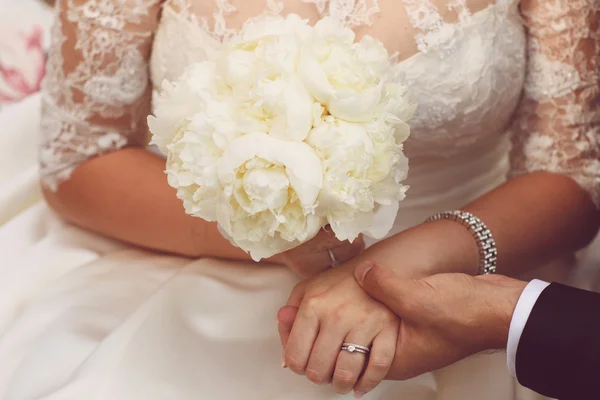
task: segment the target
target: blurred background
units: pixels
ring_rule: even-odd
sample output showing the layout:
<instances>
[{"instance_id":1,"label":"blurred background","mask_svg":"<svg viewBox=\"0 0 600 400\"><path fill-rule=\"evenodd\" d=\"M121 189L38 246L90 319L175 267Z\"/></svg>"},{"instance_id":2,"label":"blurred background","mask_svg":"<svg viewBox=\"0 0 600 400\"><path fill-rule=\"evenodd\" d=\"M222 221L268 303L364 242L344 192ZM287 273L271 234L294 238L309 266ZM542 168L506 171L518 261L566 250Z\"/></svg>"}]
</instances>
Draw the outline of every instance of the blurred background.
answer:
<instances>
[{"instance_id":1,"label":"blurred background","mask_svg":"<svg viewBox=\"0 0 600 400\"><path fill-rule=\"evenodd\" d=\"M0 226L6 222L40 198L39 187L33 182L37 173L36 137L40 118L40 87L45 71L46 52L49 46L50 32L53 18L52 1L36 0L0 0L0 76ZM23 180L23 176L32 178ZM12 190L1 190L9 187ZM18 149L18 154L13 153Z\"/></svg>"},{"instance_id":2,"label":"blurred background","mask_svg":"<svg viewBox=\"0 0 600 400\"><path fill-rule=\"evenodd\" d=\"M17 102L38 91L44 71L45 51L48 45L49 33L52 21L52 9L50 5L54 1L30 0L0 0L0 8L3 12L0 16L0 108L15 102Z\"/></svg>"}]
</instances>

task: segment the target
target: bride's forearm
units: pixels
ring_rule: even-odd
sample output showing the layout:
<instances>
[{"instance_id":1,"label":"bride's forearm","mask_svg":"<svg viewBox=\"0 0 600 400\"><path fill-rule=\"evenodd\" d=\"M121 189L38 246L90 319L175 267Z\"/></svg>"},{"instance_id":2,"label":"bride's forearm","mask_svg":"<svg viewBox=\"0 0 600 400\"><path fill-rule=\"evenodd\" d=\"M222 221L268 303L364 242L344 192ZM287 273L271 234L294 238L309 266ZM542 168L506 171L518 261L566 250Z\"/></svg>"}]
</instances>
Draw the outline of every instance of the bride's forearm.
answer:
<instances>
[{"instance_id":1,"label":"bride's forearm","mask_svg":"<svg viewBox=\"0 0 600 400\"><path fill-rule=\"evenodd\" d=\"M498 250L498 271L505 275L515 275L536 267L548 260L577 251L590 243L597 231L599 222L599 214L589 195L568 177L549 173L531 173L510 181L462 208L480 218L492 230ZM472 274L478 273L479 256L476 244L470 233L457 222L443 220L420 225L382 242L366 251L361 258L376 260L399 272L416 268L424 275L443 272L462 272Z\"/></svg>"},{"instance_id":2,"label":"bride's forearm","mask_svg":"<svg viewBox=\"0 0 600 400\"><path fill-rule=\"evenodd\" d=\"M192 257L210 256L219 258L251 260L247 254L231 245L218 231L216 225L185 214L181 201L176 197L175 192L168 184L164 172L165 164L162 158L141 148L129 148L89 160L77 168L70 179L62 184L57 192L44 191L48 202L64 219L77 225L113 238L147 248Z\"/></svg>"},{"instance_id":3,"label":"bride's forearm","mask_svg":"<svg viewBox=\"0 0 600 400\"><path fill-rule=\"evenodd\" d=\"M588 194L573 180L563 175L539 172L525 175L510 181L488 194L476 200L465 208L483 220L493 232L499 252L498 268L505 274L515 274L525 270L538 267L542 263L581 249L590 243L598 231L600 214Z\"/></svg>"}]
</instances>

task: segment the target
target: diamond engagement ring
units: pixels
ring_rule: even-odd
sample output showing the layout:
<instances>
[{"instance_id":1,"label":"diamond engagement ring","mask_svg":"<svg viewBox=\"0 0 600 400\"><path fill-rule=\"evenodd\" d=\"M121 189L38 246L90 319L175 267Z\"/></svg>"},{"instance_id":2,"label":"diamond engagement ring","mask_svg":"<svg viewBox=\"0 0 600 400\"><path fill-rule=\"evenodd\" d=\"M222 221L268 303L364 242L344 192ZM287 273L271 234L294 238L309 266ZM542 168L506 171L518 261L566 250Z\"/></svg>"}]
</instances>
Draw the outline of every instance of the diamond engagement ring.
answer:
<instances>
[{"instance_id":1,"label":"diamond engagement ring","mask_svg":"<svg viewBox=\"0 0 600 400\"><path fill-rule=\"evenodd\" d=\"M338 265L338 262L332 250L333 249L328 249L328 253L332 264L331 265L333 266Z\"/></svg>"},{"instance_id":2,"label":"diamond engagement ring","mask_svg":"<svg viewBox=\"0 0 600 400\"><path fill-rule=\"evenodd\" d=\"M341 349L341 351L347 351L350 353L358 353L367 354L371 351L368 347L356 344L350 343L343 343Z\"/></svg>"}]
</instances>

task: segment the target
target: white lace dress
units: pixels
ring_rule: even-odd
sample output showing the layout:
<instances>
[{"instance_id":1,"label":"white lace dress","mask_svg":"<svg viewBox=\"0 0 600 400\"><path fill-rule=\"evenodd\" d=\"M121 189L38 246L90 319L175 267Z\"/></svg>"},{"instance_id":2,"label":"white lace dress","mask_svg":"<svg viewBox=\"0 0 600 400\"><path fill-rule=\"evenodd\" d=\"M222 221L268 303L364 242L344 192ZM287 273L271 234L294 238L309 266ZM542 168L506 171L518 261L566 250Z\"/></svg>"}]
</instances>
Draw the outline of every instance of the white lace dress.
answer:
<instances>
[{"instance_id":1,"label":"white lace dress","mask_svg":"<svg viewBox=\"0 0 600 400\"><path fill-rule=\"evenodd\" d=\"M383 41L390 51L398 54L398 65L418 106L406 152L411 161L409 197L402 204L394 233L420 222L434 212L459 207L503 182L506 176L542 170L568 174L600 202L599 94L600 6L596 0L495 0L207 0L59 0L43 101L40 150L40 172L43 184L55 190L82 161L127 147L147 145L145 118L151 111L152 91L165 79L175 79L188 64L204 59L248 20L266 14L297 13L313 21L327 14L344 21L360 35L369 34ZM86 232L60 221L40 199L35 187L38 174L0 175L0 239L0 400L59 399L159 399L286 400L339 398L327 387L318 387L280 367L280 352L275 316L297 279L284 268L204 259L195 261L150 253ZM507 375L504 354L477 356L442 370L405 382L386 382L366 399L505 400L535 398ZM8 162L19 157L17 148L2 153Z\"/></svg>"}]
</instances>

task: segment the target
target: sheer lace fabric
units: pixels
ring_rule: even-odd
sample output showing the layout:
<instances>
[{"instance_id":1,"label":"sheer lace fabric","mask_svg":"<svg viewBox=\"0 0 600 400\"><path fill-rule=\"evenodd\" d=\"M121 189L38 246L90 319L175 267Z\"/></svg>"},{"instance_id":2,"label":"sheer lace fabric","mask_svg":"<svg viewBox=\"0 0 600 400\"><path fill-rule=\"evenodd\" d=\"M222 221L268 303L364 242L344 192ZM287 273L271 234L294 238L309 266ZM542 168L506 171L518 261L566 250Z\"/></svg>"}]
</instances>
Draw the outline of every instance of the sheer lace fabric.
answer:
<instances>
[{"instance_id":1,"label":"sheer lace fabric","mask_svg":"<svg viewBox=\"0 0 600 400\"><path fill-rule=\"evenodd\" d=\"M529 32L528 50L529 60L528 73L524 88L524 96L518 109L512 129L514 145L511 162L513 175L533 171L551 171L569 175L591 194L595 203L600 206L600 3L596 0L555 0L538 2L536 7L521 7Z\"/></svg>"},{"instance_id":2,"label":"sheer lace fabric","mask_svg":"<svg viewBox=\"0 0 600 400\"><path fill-rule=\"evenodd\" d=\"M485 1L476 11L470 11L467 0L330 0L297 0L298 6L311 7L315 17L329 15L357 28L376 26L404 12L413 28L412 42L419 54L397 64L414 92L419 108L413 124L413 135L407 144L407 154L413 159L456 155L469 156L503 136L517 107L512 133L515 146L511 157L513 174L542 169L568 174L578 181L598 202L600 182L598 139L598 8L597 0L550 0L542 2L523 0L521 13L528 26L527 69L523 98L518 108L525 72L525 43L516 0L498 0L489 6ZM163 2L158 0L60 0L47 77L41 149L41 169L44 185L55 190L82 161L130 145L145 145L146 134L145 117L150 111L149 65L153 84L157 88L163 79L175 79L181 70L239 31L239 24L232 24L231 19L246 20L287 12L291 2L276 0L239 1L215 0L208 2L189 0L166 0L160 21L158 15ZM185 26L175 20L175 15L189 24ZM241 13L248 8L256 13ZM457 18L447 18L448 12Z\"/></svg>"},{"instance_id":3,"label":"sheer lace fabric","mask_svg":"<svg viewBox=\"0 0 600 400\"><path fill-rule=\"evenodd\" d=\"M40 167L44 185L55 190L59 183L68 178L76 166L91 157L113 151L128 145L143 145L145 140L145 120L150 108L150 96L147 61L150 53L153 32L156 26L159 2L155 0L132 0L128 1L100 0L61 0L57 2L58 17L54 26L44 85L40 154Z\"/></svg>"}]
</instances>

